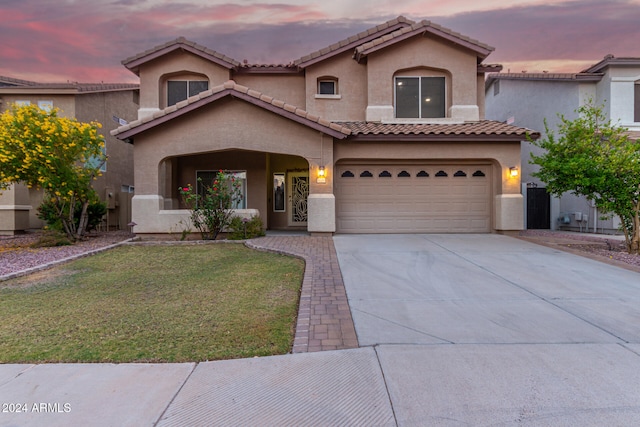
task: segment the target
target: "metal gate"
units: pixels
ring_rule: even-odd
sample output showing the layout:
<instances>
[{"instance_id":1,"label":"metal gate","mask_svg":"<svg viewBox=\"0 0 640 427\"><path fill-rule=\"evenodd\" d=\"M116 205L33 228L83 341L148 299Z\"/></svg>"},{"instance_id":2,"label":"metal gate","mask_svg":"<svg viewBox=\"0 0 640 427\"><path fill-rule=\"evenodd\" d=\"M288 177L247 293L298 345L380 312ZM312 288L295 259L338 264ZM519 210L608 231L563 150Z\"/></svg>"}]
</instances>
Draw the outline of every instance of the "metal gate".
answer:
<instances>
[{"instance_id":1,"label":"metal gate","mask_svg":"<svg viewBox=\"0 0 640 427\"><path fill-rule=\"evenodd\" d=\"M550 229L550 196L546 189L547 188L527 188L527 229Z\"/></svg>"}]
</instances>

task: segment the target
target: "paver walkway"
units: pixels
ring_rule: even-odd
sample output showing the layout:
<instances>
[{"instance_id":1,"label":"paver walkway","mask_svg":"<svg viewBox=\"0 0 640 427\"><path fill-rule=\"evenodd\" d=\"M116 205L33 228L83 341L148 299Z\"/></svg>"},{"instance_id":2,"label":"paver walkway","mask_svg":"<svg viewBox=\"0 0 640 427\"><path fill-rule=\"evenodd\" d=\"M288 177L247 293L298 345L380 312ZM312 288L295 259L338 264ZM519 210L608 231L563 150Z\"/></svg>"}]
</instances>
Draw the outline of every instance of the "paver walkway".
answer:
<instances>
[{"instance_id":1,"label":"paver walkway","mask_svg":"<svg viewBox=\"0 0 640 427\"><path fill-rule=\"evenodd\" d=\"M309 352L344 349L358 348L358 341L332 237L306 236L268 236L248 241L247 246L255 249L272 251L302 258L306 264L302 287L293 349L293 353Z\"/></svg>"}]
</instances>

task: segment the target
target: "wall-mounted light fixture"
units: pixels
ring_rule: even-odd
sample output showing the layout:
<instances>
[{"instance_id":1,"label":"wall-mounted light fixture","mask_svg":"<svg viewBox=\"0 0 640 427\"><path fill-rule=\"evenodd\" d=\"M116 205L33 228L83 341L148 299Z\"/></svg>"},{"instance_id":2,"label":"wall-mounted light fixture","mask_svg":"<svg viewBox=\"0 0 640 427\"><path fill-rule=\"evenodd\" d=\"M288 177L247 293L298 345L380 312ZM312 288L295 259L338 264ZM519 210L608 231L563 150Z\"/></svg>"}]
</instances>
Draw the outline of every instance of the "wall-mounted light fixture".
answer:
<instances>
[{"instance_id":1,"label":"wall-mounted light fixture","mask_svg":"<svg viewBox=\"0 0 640 427\"><path fill-rule=\"evenodd\" d=\"M509 174L511 178L515 178L518 177L519 172L518 168L514 166L509 168Z\"/></svg>"},{"instance_id":2,"label":"wall-mounted light fixture","mask_svg":"<svg viewBox=\"0 0 640 427\"><path fill-rule=\"evenodd\" d=\"M326 174L325 167L323 166L319 166L317 176L316 182L320 184L322 184L326 183Z\"/></svg>"}]
</instances>

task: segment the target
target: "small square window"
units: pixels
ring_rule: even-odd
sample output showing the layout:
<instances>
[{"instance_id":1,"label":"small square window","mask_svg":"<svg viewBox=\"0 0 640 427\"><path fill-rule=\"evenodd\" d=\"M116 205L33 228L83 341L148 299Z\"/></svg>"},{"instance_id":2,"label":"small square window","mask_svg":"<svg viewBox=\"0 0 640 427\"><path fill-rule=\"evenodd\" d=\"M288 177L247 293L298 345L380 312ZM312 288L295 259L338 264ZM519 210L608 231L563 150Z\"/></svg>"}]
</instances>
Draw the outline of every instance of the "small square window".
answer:
<instances>
[{"instance_id":1,"label":"small square window","mask_svg":"<svg viewBox=\"0 0 640 427\"><path fill-rule=\"evenodd\" d=\"M43 110L50 113L53 108L53 101L47 100L39 100L38 103L38 107Z\"/></svg>"},{"instance_id":2,"label":"small square window","mask_svg":"<svg viewBox=\"0 0 640 427\"><path fill-rule=\"evenodd\" d=\"M329 80L323 80L318 82L318 94L323 95L336 95L337 93L337 86L335 81Z\"/></svg>"}]
</instances>

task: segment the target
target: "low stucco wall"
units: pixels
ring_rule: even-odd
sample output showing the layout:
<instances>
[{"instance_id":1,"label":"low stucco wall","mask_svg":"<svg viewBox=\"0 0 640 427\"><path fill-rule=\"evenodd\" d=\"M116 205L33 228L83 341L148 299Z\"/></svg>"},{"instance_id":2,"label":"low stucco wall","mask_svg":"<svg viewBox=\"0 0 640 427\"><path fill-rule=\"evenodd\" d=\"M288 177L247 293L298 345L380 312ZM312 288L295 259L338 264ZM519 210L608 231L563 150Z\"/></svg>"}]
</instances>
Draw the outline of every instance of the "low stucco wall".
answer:
<instances>
[{"instance_id":1,"label":"low stucco wall","mask_svg":"<svg viewBox=\"0 0 640 427\"><path fill-rule=\"evenodd\" d=\"M137 224L133 228L134 233L147 234L180 233L186 230L196 231L190 221L190 211L186 209L167 210L161 209L164 205L164 198L160 196L150 195L142 195L140 196L134 196L132 200L133 216L133 222ZM249 219L254 216L260 216L260 212L256 209L239 209L234 211L234 215Z\"/></svg>"}]
</instances>

